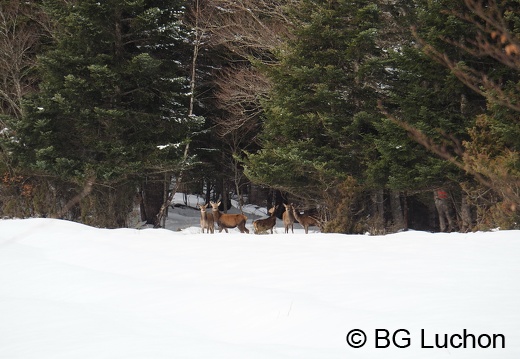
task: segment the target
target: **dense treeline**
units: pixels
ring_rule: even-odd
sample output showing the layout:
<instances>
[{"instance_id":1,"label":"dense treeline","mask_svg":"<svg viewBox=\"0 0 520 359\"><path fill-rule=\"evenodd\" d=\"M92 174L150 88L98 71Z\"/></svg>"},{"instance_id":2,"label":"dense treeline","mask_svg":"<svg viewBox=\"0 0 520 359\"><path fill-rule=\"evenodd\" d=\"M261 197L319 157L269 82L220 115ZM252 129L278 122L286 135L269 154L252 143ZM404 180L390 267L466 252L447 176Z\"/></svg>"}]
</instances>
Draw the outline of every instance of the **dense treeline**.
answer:
<instances>
[{"instance_id":1,"label":"dense treeline","mask_svg":"<svg viewBox=\"0 0 520 359\"><path fill-rule=\"evenodd\" d=\"M294 203L299 209L316 210L325 231L385 233L409 228L445 231L519 227L520 185L520 15L517 1L441 0L322 1L318 0L203 0L75 1L55 0L24 2L0 1L0 112L0 215L5 216L48 216L72 219L97 226L116 227L133 225L130 213L139 204L142 220L160 226L172 192L180 191L204 194L207 201L221 198L226 206L230 196L268 206L277 202Z\"/></svg>"}]
</instances>

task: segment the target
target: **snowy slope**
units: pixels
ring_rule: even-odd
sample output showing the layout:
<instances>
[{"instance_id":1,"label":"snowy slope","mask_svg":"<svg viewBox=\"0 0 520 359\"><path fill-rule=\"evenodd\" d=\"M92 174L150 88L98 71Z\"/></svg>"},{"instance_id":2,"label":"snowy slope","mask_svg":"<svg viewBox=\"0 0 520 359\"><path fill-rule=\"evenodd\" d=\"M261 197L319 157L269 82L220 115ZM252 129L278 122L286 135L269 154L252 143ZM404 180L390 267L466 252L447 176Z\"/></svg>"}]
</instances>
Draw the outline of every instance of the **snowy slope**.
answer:
<instances>
[{"instance_id":1,"label":"snowy slope","mask_svg":"<svg viewBox=\"0 0 520 359\"><path fill-rule=\"evenodd\" d=\"M281 358L520 358L520 230L465 234L436 234L410 232L378 237L313 233L306 236L296 223L296 234L284 234L280 222L275 235L246 235L235 231L213 235L199 234L199 227L189 227L179 231L146 229L142 230L125 229L115 230L97 229L65 221L46 219L0 220L0 359L169 358L224 358L228 359ZM435 334L454 336L465 330L477 338L501 334L505 340L505 348L471 348L421 348L435 345ZM396 334L396 344L403 346L410 339L409 347L375 348L386 343L375 338L377 329L396 330L407 329ZM352 329L362 329L368 337L365 346L356 350L347 344L346 337ZM185 209L185 223L198 221ZM181 212L172 211L169 223L183 216ZM455 336L454 346L461 341Z\"/></svg>"}]
</instances>

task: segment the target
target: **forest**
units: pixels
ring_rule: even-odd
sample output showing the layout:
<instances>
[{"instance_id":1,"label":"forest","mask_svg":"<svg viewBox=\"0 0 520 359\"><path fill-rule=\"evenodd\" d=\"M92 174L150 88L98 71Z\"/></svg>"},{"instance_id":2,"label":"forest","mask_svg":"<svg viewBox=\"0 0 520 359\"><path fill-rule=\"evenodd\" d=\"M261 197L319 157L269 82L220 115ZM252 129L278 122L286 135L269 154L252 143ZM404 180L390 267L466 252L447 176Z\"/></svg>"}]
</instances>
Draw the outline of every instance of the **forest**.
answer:
<instances>
[{"instance_id":1,"label":"forest","mask_svg":"<svg viewBox=\"0 0 520 359\"><path fill-rule=\"evenodd\" d=\"M319 220L322 232L386 234L409 229L446 232L520 228L520 0L103 0L45 0L23 1L0 0L0 216L4 218L50 217L67 219L98 227L126 227L133 208L139 205L142 221L161 228L174 193L199 194L209 201L221 201L226 212L231 200L282 210L287 203Z\"/></svg>"}]
</instances>

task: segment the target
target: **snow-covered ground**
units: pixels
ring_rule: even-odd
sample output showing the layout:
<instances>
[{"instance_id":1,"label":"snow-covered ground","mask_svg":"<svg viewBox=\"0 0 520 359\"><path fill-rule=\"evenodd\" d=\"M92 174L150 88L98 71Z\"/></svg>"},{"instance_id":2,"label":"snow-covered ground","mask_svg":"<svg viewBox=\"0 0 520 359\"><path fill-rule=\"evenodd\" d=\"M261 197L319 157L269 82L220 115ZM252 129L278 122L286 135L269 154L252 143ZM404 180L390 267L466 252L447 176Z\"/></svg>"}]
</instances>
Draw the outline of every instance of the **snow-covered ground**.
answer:
<instances>
[{"instance_id":1,"label":"snow-covered ground","mask_svg":"<svg viewBox=\"0 0 520 359\"><path fill-rule=\"evenodd\" d=\"M386 236L364 236L312 233L305 235L299 225L295 224L295 234L285 234L280 220L274 235L241 234L237 230L211 235L198 233L198 211L187 208L171 209L167 229L97 229L71 222L48 219L0 220L0 359L201 358L251 359L260 358L334 359L345 358L520 358L520 230L464 234L432 234L412 231ZM352 348L347 341L360 344L362 336L353 329L363 330L368 340L362 348ZM436 348L444 343L445 333L448 339L448 348ZM247 208L261 216L266 210Z\"/></svg>"}]
</instances>

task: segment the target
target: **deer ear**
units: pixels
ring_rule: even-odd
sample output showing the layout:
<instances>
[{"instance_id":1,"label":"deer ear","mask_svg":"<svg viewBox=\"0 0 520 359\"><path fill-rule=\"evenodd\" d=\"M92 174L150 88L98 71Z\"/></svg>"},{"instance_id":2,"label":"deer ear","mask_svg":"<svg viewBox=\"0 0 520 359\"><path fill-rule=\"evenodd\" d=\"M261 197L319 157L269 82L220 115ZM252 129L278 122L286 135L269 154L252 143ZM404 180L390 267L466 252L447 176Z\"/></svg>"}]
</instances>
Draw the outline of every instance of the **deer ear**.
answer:
<instances>
[{"instance_id":1,"label":"deer ear","mask_svg":"<svg viewBox=\"0 0 520 359\"><path fill-rule=\"evenodd\" d=\"M220 200L217 205L218 206L220 206L221 202Z\"/></svg>"}]
</instances>

